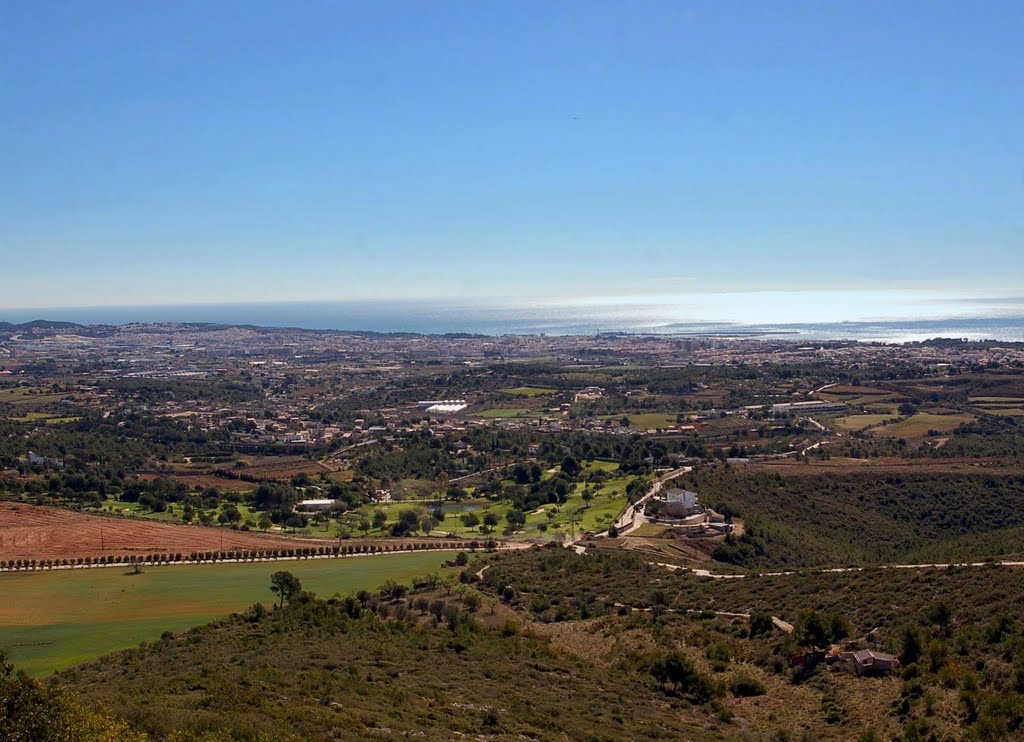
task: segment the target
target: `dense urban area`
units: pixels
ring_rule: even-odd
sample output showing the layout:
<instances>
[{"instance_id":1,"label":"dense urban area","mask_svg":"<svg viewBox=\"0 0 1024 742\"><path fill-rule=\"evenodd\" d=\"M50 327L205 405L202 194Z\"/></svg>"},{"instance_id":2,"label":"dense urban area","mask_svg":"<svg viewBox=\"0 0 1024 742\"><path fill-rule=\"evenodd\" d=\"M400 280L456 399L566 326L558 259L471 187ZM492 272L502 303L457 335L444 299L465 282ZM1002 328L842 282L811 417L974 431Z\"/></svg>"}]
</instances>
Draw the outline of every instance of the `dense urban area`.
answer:
<instances>
[{"instance_id":1,"label":"dense urban area","mask_svg":"<svg viewBox=\"0 0 1024 742\"><path fill-rule=\"evenodd\" d=\"M23 739L57 724L85 740L492 739L997 740L1024 735L1024 344L943 339L903 344L657 335L505 336L387 334L191 324L83 325L41 321L0 327L0 584L11 601L0 615L0 703Z\"/></svg>"}]
</instances>

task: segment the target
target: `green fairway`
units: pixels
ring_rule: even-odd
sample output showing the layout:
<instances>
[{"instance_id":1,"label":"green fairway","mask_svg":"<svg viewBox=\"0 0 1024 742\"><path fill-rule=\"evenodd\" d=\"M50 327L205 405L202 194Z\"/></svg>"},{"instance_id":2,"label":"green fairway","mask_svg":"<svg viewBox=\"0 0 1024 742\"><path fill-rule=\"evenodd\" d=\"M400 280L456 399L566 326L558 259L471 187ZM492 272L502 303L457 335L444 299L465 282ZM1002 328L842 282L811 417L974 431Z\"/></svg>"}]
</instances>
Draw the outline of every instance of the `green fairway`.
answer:
<instances>
[{"instance_id":1,"label":"green fairway","mask_svg":"<svg viewBox=\"0 0 1024 742\"><path fill-rule=\"evenodd\" d=\"M152 567L137 576L118 568L0 575L0 646L18 667L37 677L118 649L158 639L163 631L179 631L246 608L255 602L272 603L276 597L269 591L270 575L277 570L288 570L300 578L304 587L323 597L376 587L389 579L407 582L417 576L442 572L442 561L453 559L455 552L429 552L335 559L258 563Z\"/></svg>"},{"instance_id":2,"label":"green fairway","mask_svg":"<svg viewBox=\"0 0 1024 742\"><path fill-rule=\"evenodd\" d=\"M630 474L610 477L595 487L591 501L587 503L582 494L586 485L580 483L563 504L547 504L528 513L524 527L511 535L511 539L560 539L572 533L574 520L576 530L599 532L607 528L626 502L626 487L635 477ZM373 528L366 534L372 537L385 536L403 509L416 509L425 514L440 506L446 516L430 535L439 536L450 535L462 538L475 538L502 537L507 524L506 517L512 505L506 500L495 501L481 498L473 498L458 503L449 501L399 502L361 506L357 512L370 521L375 510L382 510L388 518L383 531ZM480 521L488 514L496 515L500 523L492 531L482 532L480 524L466 526L459 517L468 512L474 513ZM602 471L612 474L617 473L618 463L605 461L588 461L583 464L585 471ZM544 480L552 476L554 469L543 473ZM354 530L352 535L361 535Z\"/></svg>"},{"instance_id":3,"label":"green fairway","mask_svg":"<svg viewBox=\"0 0 1024 742\"><path fill-rule=\"evenodd\" d=\"M160 512L152 511L137 502L123 502L119 500L111 500L104 503L106 509L128 515L166 522L182 523L183 505L170 503L167 510ZM242 522L249 521L256 523L263 514L244 503L233 503L242 516ZM211 525L221 525L217 519L220 513L220 509L215 508L206 510L212 517ZM197 509L192 522L201 523L200 515L204 510ZM320 529L324 533L333 536L333 532L329 529ZM274 527L272 531L279 532L283 530L279 527Z\"/></svg>"}]
</instances>

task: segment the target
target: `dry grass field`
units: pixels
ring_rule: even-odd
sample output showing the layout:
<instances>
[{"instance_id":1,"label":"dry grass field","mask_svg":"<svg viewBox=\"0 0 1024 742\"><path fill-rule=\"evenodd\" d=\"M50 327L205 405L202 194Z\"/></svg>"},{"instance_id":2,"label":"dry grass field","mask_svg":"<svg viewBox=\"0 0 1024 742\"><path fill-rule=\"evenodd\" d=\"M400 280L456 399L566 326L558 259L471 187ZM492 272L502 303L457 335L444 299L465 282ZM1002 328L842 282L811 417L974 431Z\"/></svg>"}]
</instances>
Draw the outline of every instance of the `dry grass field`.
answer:
<instances>
[{"instance_id":1,"label":"dry grass field","mask_svg":"<svg viewBox=\"0 0 1024 742\"><path fill-rule=\"evenodd\" d=\"M925 436L933 430L943 433L951 432L962 424L975 421L975 416L967 414L937 414L926 412L920 412L898 423L875 428L871 431L873 435L901 438L913 438Z\"/></svg>"},{"instance_id":2,"label":"dry grass field","mask_svg":"<svg viewBox=\"0 0 1024 742\"><path fill-rule=\"evenodd\" d=\"M856 414L835 419L834 424L838 427L844 430L861 430L874 425L878 425L893 418L893 415L883 414Z\"/></svg>"},{"instance_id":3,"label":"dry grass field","mask_svg":"<svg viewBox=\"0 0 1024 742\"><path fill-rule=\"evenodd\" d=\"M298 474L304 474L313 477L329 471L322 463L302 458L269 458L257 460L238 470L238 474L254 480L261 481L266 480L285 481Z\"/></svg>"}]
</instances>

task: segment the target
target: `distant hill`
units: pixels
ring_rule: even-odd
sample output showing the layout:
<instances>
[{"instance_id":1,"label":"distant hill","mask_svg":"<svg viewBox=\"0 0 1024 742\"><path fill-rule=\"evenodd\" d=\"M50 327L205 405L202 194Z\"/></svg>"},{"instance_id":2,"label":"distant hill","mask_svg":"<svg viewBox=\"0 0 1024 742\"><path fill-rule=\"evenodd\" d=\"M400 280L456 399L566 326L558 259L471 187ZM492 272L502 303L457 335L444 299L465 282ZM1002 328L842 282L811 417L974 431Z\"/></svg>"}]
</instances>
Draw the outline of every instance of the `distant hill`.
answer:
<instances>
[{"instance_id":1,"label":"distant hill","mask_svg":"<svg viewBox=\"0 0 1024 742\"><path fill-rule=\"evenodd\" d=\"M27 331L35 329L59 329L76 328L81 326L76 323L59 321L45 320L40 319L18 324L7 322L0 322L0 331L10 332Z\"/></svg>"}]
</instances>

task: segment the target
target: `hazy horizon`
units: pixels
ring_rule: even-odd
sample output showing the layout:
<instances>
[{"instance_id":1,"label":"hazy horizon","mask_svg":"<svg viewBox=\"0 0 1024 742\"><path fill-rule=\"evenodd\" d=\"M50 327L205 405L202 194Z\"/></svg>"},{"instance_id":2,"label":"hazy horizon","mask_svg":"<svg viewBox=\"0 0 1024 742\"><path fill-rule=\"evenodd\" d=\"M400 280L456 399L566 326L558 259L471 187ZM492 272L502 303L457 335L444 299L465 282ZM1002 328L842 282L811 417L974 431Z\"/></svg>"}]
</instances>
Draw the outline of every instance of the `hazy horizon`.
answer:
<instances>
[{"instance_id":1,"label":"hazy horizon","mask_svg":"<svg viewBox=\"0 0 1024 742\"><path fill-rule=\"evenodd\" d=\"M383 332L570 335L615 332L690 335L734 333L757 336L785 334L808 339L843 339L894 342L923 340L939 336L981 340L1024 341L1024 295L994 296L979 292L951 294L932 292L781 292L777 291L676 296L604 297L561 301L429 299L283 302L205 303L127 306L0 309L0 321L23 322L46 320L111 325L178 322Z\"/></svg>"}]
</instances>

